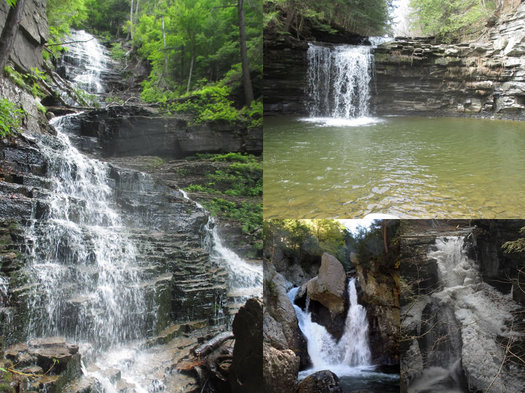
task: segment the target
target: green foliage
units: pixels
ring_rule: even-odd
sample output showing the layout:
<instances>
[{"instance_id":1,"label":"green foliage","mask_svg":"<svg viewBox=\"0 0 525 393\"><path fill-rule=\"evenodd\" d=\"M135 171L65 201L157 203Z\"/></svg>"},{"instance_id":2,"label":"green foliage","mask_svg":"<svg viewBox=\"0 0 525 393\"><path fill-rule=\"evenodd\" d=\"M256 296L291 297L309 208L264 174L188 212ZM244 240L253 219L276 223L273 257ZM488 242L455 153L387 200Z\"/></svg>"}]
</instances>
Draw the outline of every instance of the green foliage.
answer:
<instances>
[{"instance_id":1,"label":"green foliage","mask_svg":"<svg viewBox=\"0 0 525 393\"><path fill-rule=\"evenodd\" d=\"M389 16L389 10L392 6L392 0L332 0L328 2L321 2L314 0L304 0L300 1L292 0L264 0L264 7L265 11L264 26L265 30L283 33L290 33L293 29L298 37L308 33L308 26L331 33L336 32L335 27L339 30L343 30L366 35L381 35L388 31L390 21Z\"/></svg>"},{"instance_id":2,"label":"green foliage","mask_svg":"<svg viewBox=\"0 0 525 393\"><path fill-rule=\"evenodd\" d=\"M113 59L118 62L120 62L126 58L126 51L122 48L122 44L119 42L112 44L110 54Z\"/></svg>"},{"instance_id":3,"label":"green foliage","mask_svg":"<svg viewBox=\"0 0 525 393\"><path fill-rule=\"evenodd\" d=\"M217 85L205 87L193 93L189 98L181 102L176 102L168 105L167 107L170 112L185 113L193 114L193 122L197 124L206 122L223 121L234 123L241 122L240 112L233 106L233 102L228 98L232 90L226 86ZM143 99L146 100L147 96L143 95Z\"/></svg>"},{"instance_id":4,"label":"green foliage","mask_svg":"<svg viewBox=\"0 0 525 393\"><path fill-rule=\"evenodd\" d=\"M70 27L78 27L87 16L85 0L47 0L47 12L49 28L49 35L48 44L46 48L48 52L44 52L44 58L48 61L50 56L57 57L59 56L61 51L64 49L60 44L69 33Z\"/></svg>"},{"instance_id":5,"label":"green foliage","mask_svg":"<svg viewBox=\"0 0 525 393\"><path fill-rule=\"evenodd\" d=\"M225 218L239 220L242 224L242 230L246 233L251 233L262 226L262 203L252 203L248 202L238 203L229 201L219 197L218 197L208 201L204 201L203 205L213 216L217 216Z\"/></svg>"},{"instance_id":6,"label":"green foliage","mask_svg":"<svg viewBox=\"0 0 525 393\"><path fill-rule=\"evenodd\" d=\"M521 236L524 236L524 237L518 239L513 241L509 241L505 242L502 246L503 251L508 254L513 253L521 253L525 252L525 231L525 227L522 227L519 232Z\"/></svg>"},{"instance_id":7,"label":"green foliage","mask_svg":"<svg viewBox=\"0 0 525 393\"><path fill-rule=\"evenodd\" d=\"M221 0L173 0L171 1L159 1L154 7L144 7L139 14L134 30L133 43L139 55L150 63L152 69L148 78L143 84L142 98L146 101L165 103L187 94L193 99L171 103L170 110L196 114L196 122L224 120L236 123L247 116L239 112L233 102L241 102L241 76L239 34L236 3L225 3ZM258 82L262 80L262 8L260 0L246 0L245 5L248 56L252 75Z\"/></svg>"},{"instance_id":8,"label":"green foliage","mask_svg":"<svg viewBox=\"0 0 525 393\"><path fill-rule=\"evenodd\" d=\"M105 98L105 102L109 105L122 105L124 104L124 100L118 97L112 96L106 96Z\"/></svg>"},{"instance_id":9,"label":"green foliage","mask_svg":"<svg viewBox=\"0 0 525 393\"><path fill-rule=\"evenodd\" d=\"M16 108L14 104L10 102L6 99L0 99L0 137L4 137L13 133L21 124L22 119L24 115L24 111L20 108Z\"/></svg>"},{"instance_id":10,"label":"green foliage","mask_svg":"<svg viewBox=\"0 0 525 393\"><path fill-rule=\"evenodd\" d=\"M15 5L16 5L17 0L6 0L6 2L9 6L10 7L14 6Z\"/></svg>"},{"instance_id":11,"label":"green foliage","mask_svg":"<svg viewBox=\"0 0 525 393\"><path fill-rule=\"evenodd\" d=\"M26 83L25 83L23 75L15 70L10 66L5 66L4 70L14 83L21 88L26 89L27 89Z\"/></svg>"},{"instance_id":12,"label":"green foliage","mask_svg":"<svg viewBox=\"0 0 525 393\"><path fill-rule=\"evenodd\" d=\"M80 103L80 104L84 106L97 107L100 105L98 101L98 97L95 95L89 93L82 89L78 88L74 88L73 90L76 96L76 101Z\"/></svg>"},{"instance_id":13,"label":"green foliage","mask_svg":"<svg viewBox=\"0 0 525 393\"><path fill-rule=\"evenodd\" d=\"M346 242L348 234L344 227L339 221L326 219L310 220L299 220L287 219L285 220L266 220L264 224L264 232L265 244L275 244L277 242L279 246L286 249L300 260L303 254L320 255L325 251L335 256L343 265L346 270L350 268L347 258L347 251Z\"/></svg>"},{"instance_id":14,"label":"green foliage","mask_svg":"<svg viewBox=\"0 0 525 393\"><path fill-rule=\"evenodd\" d=\"M90 28L100 34L107 32L112 36L119 36L123 31L123 26L129 17L130 5L129 0L84 0L87 8L86 23ZM151 2L147 2L151 8Z\"/></svg>"},{"instance_id":15,"label":"green foliage","mask_svg":"<svg viewBox=\"0 0 525 393\"><path fill-rule=\"evenodd\" d=\"M421 26L423 33L438 36L442 41L451 42L473 34L481 30L489 16L493 14L497 4L497 0L488 0L484 1L474 0L448 0L444 2L440 0L411 0L411 6L414 10L414 15Z\"/></svg>"}]
</instances>

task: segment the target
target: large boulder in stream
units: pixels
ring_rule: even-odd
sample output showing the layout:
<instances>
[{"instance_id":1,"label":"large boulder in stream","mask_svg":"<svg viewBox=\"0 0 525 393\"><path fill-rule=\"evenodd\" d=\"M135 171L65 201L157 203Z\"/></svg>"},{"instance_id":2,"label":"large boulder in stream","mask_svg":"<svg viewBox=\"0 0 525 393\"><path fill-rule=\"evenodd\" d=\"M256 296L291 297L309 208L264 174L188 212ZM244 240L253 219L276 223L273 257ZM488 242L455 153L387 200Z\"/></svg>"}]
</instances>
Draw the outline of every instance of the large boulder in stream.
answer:
<instances>
[{"instance_id":1,"label":"large boulder in stream","mask_svg":"<svg viewBox=\"0 0 525 393\"><path fill-rule=\"evenodd\" d=\"M339 383L339 378L332 372L328 370L324 370L315 373L307 377L298 384L297 393L344 393Z\"/></svg>"},{"instance_id":2,"label":"large boulder in stream","mask_svg":"<svg viewBox=\"0 0 525 393\"><path fill-rule=\"evenodd\" d=\"M328 253L323 253L321 265L318 276L309 281L307 285L307 293L311 300L317 301L327 308L330 312L332 318L339 314L343 313L345 306L346 273L340 261L336 258Z\"/></svg>"}]
</instances>

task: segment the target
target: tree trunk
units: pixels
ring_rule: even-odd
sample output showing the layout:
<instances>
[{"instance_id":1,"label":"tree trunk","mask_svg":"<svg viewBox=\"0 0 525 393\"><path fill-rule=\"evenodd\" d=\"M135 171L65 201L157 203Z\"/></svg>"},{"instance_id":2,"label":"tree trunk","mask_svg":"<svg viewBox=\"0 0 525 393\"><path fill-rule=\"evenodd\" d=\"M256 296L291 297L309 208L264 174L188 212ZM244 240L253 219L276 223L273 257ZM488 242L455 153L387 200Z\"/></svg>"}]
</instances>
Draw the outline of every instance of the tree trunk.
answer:
<instances>
[{"instance_id":1,"label":"tree trunk","mask_svg":"<svg viewBox=\"0 0 525 393\"><path fill-rule=\"evenodd\" d=\"M246 106L250 106L250 105L254 98L253 89L250 74L249 64L248 60L246 44L246 35L244 15L244 0L238 0L238 16L239 24L240 42L240 46L242 65L242 74L245 99Z\"/></svg>"},{"instance_id":2,"label":"tree trunk","mask_svg":"<svg viewBox=\"0 0 525 393\"><path fill-rule=\"evenodd\" d=\"M16 36L22 16L26 0L18 0L14 6L10 8L6 19L5 24L0 37L0 73L2 72L9 58Z\"/></svg>"},{"instance_id":3,"label":"tree trunk","mask_svg":"<svg viewBox=\"0 0 525 393\"><path fill-rule=\"evenodd\" d=\"M192 75L193 68L194 62L194 55L192 54L191 60L189 73L187 87L186 93L188 93L190 88Z\"/></svg>"},{"instance_id":4,"label":"tree trunk","mask_svg":"<svg viewBox=\"0 0 525 393\"><path fill-rule=\"evenodd\" d=\"M131 0L130 5L130 27L129 34L132 41L133 39L133 12L134 0Z\"/></svg>"}]
</instances>

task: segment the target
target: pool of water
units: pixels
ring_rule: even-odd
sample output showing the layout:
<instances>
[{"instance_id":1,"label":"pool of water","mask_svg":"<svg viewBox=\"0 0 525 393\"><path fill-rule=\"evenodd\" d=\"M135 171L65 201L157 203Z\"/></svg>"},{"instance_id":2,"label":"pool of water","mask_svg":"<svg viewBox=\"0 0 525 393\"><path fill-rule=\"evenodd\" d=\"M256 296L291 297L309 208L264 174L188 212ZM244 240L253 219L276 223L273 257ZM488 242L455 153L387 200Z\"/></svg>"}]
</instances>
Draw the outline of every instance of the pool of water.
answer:
<instances>
[{"instance_id":1,"label":"pool of water","mask_svg":"<svg viewBox=\"0 0 525 393\"><path fill-rule=\"evenodd\" d=\"M400 385L400 374L386 373L379 371L373 366L367 366L351 367L342 365L338 367L332 367L330 371L334 372L339 378L341 387L344 393L349 393L359 391L373 393L399 393ZM311 369L299 372L299 379L301 380L314 373L322 370Z\"/></svg>"},{"instance_id":2,"label":"pool of water","mask_svg":"<svg viewBox=\"0 0 525 393\"><path fill-rule=\"evenodd\" d=\"M520 218L525 210L525 123L508 121L447 118L404 117L370 118L365 121L341 122L330 119L303 119L284 117L266 117L265 121L264 140L264 218L357 218L376 213L389 214L402 218Z\"/></svg>"}]
</instances>

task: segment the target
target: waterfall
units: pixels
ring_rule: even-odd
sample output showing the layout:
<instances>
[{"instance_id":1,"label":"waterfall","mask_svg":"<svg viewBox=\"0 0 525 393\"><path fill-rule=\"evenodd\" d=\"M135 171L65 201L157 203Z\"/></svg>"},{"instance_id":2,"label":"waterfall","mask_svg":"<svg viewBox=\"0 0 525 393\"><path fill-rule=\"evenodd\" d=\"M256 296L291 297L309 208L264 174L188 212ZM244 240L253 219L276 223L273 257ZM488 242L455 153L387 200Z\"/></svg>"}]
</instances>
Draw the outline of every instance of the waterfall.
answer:
<instances>
[{"instance_id":1,"label":"waterfall","mask_svg":"<svg viewBox=\"0 0 525 393\"><path fill-rule=\"evenodd\" d=\"M307 350L312 362L312 369L305 372L309 373L320 370L328 369L339 375L352 375L357 373L364 367L370 367L371 357L368 339L368 324L365 308L358 303L354 277L348 283L348 292L350 304L346 318L344 332L339 341L332 337L324 326L312 321L312 316L307 307L303 310L293 303L299 288L293 288L287 294L294 307L298 320L299 327L307 341Z\"/></svg>"},{"instance_id":2,"label":"waterfall","mask_svg":"<svg viewBox=\"0 0 525 393\"><path fill-rule=\"evenodd\" d=\"M172 391L170 386L164 386L164 381L175 374L165 367L174 364L174 348L168 348L164 352L156 347L149 349L146 339L155 331L157 307L146 300L145 280L148 273L141 269L139 258L140 253L135 244L136 233L126 226L127 218L121 215L114 190L115 182L110 175L111 168L107 163L85 156L71 142L67 132L76 114L54 118L52 122L56 130L56 137L38 136L37 144L48 164L46 189L35 200L30 224L25 233L26 242L28 293L27 303L28 311L27 337L32 338L60 335L80 345L84 366L84 375L96 380L96 391L102 393L115 393L123 391L121 386L129 384L127 390L142 393ZM249 297L262 295L262 267L250 265L224 246L210 217L208 227L202 234L212 262L227 268L231 301L242 301ZM71 63L89 71L87 76L81 71L70 70L79 88L84 87L97 94L104 91L100 79L109 61L97 39L85 32L74 32L71 38L83 42L72 44L68 53ZM0 275L0 307L3 301L4 281ZM118 378L114 378L113 371L118 371ZM203 209L197 202L195 207Z\"/></svg>"},{"instance_id":3,"label":"waterfall","mask_svg":"<svg viewBox=\"0 0 525 393\"><path fill-rule=\"evenodd\" d=\"M49 164L48 173L51 185L47 201L47 211L43 216L39 215L39 205L35 206L32 223L26 235L28 253L30 257L29 274L38 284L38 289L31 294L28 304L32 311L28 327L30 336L64 335L76 341L87 341L94 344L99 349L140 337L143 331L146 312L143 294L140 289L135 257L136 251L118 214L108 176L109 165L86 157L75 148L64 132L71 115L53 119L58 136L51 142L44 138L40 143L40 149Z\"/></svg>"},{"instance_id":4,"label":"waterfall","mask_svg":"<svg viewBox=\"0 0 525 393\"><path fill-rule=\"evenodd\" d=\"M505 391L504 385L509 383L512 378L506 377L506 373L513 372L500 367L504 358L503 348L499 341L500 337L510 337L514 334L509 326L513 318L511 312L519 307L508 296L501 293L483 281L479 268L474 260L470 259L466 253L464 236L451 236L436 238L435 249L428 253L428 257L436 260L441 288L430 296L430 302L424 310L422 319L427 320L422 328L425 333L423 350L425 359L425 370L409 387L409 393L428 392L432 393L449 392L464 392L466 385L473 386L480 390L492 392ZM464 381L466 373L468 380ZM507 386L508 391L514 391Z\"/></svg>"},{"instance_id":5,"label":"waterfall","mask_svg":"<svg viewBox=\"0 0 525 393\"><path fill-rule=\"evenodd\" d=\"M63 70L66 78L74 82L79 89L82 89L89 93L96 94L104 93L105 89L101 81L101 76L103 72L107 71L107 67L111 63L111 59L108 57L106 48L92 35L82 30L78 31L72 30L68 38L69 42L66 46L67 50L66 54L60 60L59 65Z\"/></svg>"},{"instance_id":6,"label":"waterfall","mask_svg":"<svg viewBox=\"0 0 525 393\"><path fill-rule=\"evenodd\" d=\"M370 116L370 93L374 62L370 46L352 46L348 45L329 47L317 45L310 43L307 53L308 62L307 83L308 108L311 117L326 117L350 119Z\"/></svg>"}]
</instances>

